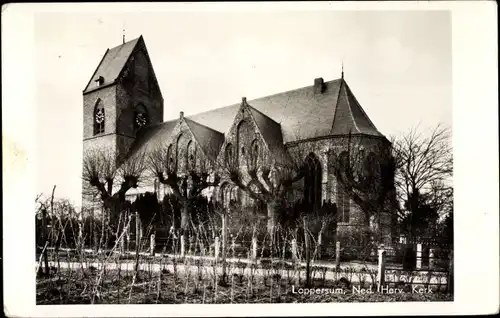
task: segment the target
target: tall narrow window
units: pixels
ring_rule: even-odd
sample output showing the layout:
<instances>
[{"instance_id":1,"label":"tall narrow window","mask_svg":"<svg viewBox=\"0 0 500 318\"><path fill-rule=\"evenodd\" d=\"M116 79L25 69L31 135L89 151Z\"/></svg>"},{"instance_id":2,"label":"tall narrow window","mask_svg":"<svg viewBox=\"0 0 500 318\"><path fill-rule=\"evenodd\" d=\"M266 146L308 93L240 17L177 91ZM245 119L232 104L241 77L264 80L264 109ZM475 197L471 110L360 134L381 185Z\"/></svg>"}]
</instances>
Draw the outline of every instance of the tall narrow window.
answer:
<instances>
[{"instance_id":1,"label":"tall narrow window","mask_svg":"<svg viewBox=\"0 0 500 318\"><path fill-rule=\"evenodd\" d=\"M169 173L174 171L175 167L174 157L173 148L172 144L171 143L168 147L167 154L167 160L168 160L167 164L167 168Z\"/></svg>"},{"instance_id":2,"label":"tall narrow window","mask_svg":"<svg viewBox=\"0 0 500 318\"><path fill-rule=\"evenodd\" d=\"M225 156L224 161L225 159L225 163L228 167L232 167L234 164L234 154L233 145L229 143L230 144L227 144L225 151Z\"/></svg>"},{"instance_id":3,"label":"tall narrow window","mask_svg":"<svg viewBox=\"0 0 500 318\"><path fill-rule=\"evenodd\" d=\"M239 166L247 166L249 157L248 155L251 145L252 137L252 128L248 121L243 120L237 125L236 148L236 152L235 154L238 161L237 162Z\"/></svg>"},{"instance_id":4,"label":"tall narrow window","mask_svg":"<svg viewBox=\"0 0 500 318\"><path fill-rule=\"evenodd\" d=\"M186 152L187 158L186 157L187 164L187 168L188 170L192 170L195 169L196 158L195 157L195 149L194 142L191 140L190 140L187 147L187 154Z\"/></svg>"},{"instance_id":5,"label":"tall narrow window","mask_svg":"<svg viewBox=\"0 0 500 318\"><path fill-rule=\"evenodd\" d=\"M256 139L252 141L251 150L251 161L252 167L257 167L258 163L259 153L259 147L258 140Z\"/></svg>"},{"instance_id":6,"label":"tall narrow window","mask_svg":"<svg viewBox=\"0 0 500 318\"><path fill-rule=\"evenodd\" d=\"M350 201L349 196L341 184L338 184L337 193L337 205L338 221L347 223L349 222L350 212Z\"/></svg>"},{"instance_id":7,"label":"tall narrow window","mask_svg":"<svg viewBox=\"0 0 500 318\"><path fill-rule=\"evenodd\" d=\"M306 159L306 167L304 181L304 202L306 207L309 211L313 211L321 207L322 185L321 181L322 174L322 170L321 163L315 154L311 152Z\"/></svg>"},{"instance_id":8,"label":"tall narrow window","mask_svg":"<svg viewBox=\"0 0 500 318\"><path fill-rule=\"evenodd\" d=\"M180 134L177 140L176 153L176 164L177 164L176 168L177 168L179 172L185 172L187 161L186 163L187 153L187 136L184 134Z\"/></svg>"},{"instance_id":9,"label":"tall narrow window","mask_svg":"<svg viewBox=\"0 0 500 318\"><path fill-rule=\"evenodd\" d=\"M341 180L337 180L337 204L338 222L349 222L350 214L350 199L349 195L344 186ZM338 163L340 166L340 171L342 174L349 173L350 169L351 169L350 164L350 160L348 151L343 151L338 158Z\"/></svg>"},{"instance_id":10,"label":"tall narrow window","mask_svg":"<svg viewBox=\"0 0 500 318\"><path fill-rule=\"evenodd\" d=\"M100 134L105 132L105 112L103 104L100 98L96 104L94 111L94 135Z\"/></svg>"}]
</instances>

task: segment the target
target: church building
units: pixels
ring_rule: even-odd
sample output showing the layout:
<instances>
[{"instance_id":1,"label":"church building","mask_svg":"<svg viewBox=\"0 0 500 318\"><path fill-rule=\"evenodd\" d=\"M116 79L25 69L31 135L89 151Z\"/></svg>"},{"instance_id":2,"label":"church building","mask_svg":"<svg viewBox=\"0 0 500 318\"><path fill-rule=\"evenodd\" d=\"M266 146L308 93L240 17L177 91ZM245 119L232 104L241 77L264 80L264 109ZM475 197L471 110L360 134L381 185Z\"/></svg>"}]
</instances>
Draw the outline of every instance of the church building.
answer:
<instances>
[{"instance_id":1,"label":"church building","mask_svg":"<svg viewBox=\"0 0 500 318\"><path fill-rule=\"evenodd\" d=\"M248 156L263 164L277 165L286 161L293 149L305 146L308 150L304 157L310 168L309 173L303 179L304 197L313 205L329 202L336 203L338 211L338 231L347 233L364 223L364 215L339 185L331 167L333 160L343 153L345 145L334 141L353 135L369 148L378 143L388 143L386 137L378 131L361 106L343 77L328 81L321 78L311 79L311 85L257 98L242 98L234 104L187 116L181 110L178 117L164 120L164 102L144 40L143 36L107 50L83 91L83 153L94 147L105 147L112 150L118 157L126 157L138 153L146 153L159 145L168 147L168 157L176 157L179 173L201 165L204 161L223 162L233 155L243 166ZM221 171L222 178L217 186L207 190L206 194L223 205L232 200L237 200L249 205L253 201ZM168 192L168 188L152 178L136 189L129 190L126 195L130 198L147 191L157 193L159 197ZM221 169L216 163L211 169Z\"/></svg>"}]
</instances>

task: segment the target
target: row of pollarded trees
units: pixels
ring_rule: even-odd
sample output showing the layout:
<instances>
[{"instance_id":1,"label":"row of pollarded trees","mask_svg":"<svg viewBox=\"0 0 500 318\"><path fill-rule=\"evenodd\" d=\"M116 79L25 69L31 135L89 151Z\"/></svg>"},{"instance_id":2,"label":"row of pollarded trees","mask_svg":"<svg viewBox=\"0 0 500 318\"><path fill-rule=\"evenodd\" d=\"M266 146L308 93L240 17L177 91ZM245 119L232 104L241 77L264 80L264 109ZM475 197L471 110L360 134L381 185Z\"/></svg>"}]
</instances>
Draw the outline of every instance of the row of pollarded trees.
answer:
<instances>
[{"instance_id":1,"label":"row of pollarded trees","mask_svg":"<svg viewBox=\"0 0 500 318\"><path fill-rule=\"evenodd\" d=\"M422 137L414 131L390 142L381 140L367 147L359 136L349 135L332 139L330 149L341 149L328 162L329 170L333 171L338 185L360 209L364 216L365 226L369 228L370 220L379 220L382 214L395 215L407 235L415 235L415 229L422 222L430 222L423 215L431 209L435 211L450 208L452 192L445 182L452 172L448 130L438 127L427 137ZM241 165L241 161L236 158L219 162L206 158L182 173L178 173L177 158L171 156L166 145L159 145L147 153L138 153L117 165L112 153L105 150L93 150L85 154L83 165L83 177L88 187L99 195L107 214L113 219L120 216L126 206L125 193L132 188L136 188L143 178L154 178L169 188L181 205L181 229L187 229L190 217L189 212L190 201L199 197L206 188L219 186L221 178L228 179L253 199L265 203L267 212L267 225L270 233L275 226L282 202L289 196L294 197L302 191L303 181L308 172L306 157L313 149L310 143L298 143L289 148L287 158L258 163L249 157L246 165Z\"/></svg>"}]
</instances>

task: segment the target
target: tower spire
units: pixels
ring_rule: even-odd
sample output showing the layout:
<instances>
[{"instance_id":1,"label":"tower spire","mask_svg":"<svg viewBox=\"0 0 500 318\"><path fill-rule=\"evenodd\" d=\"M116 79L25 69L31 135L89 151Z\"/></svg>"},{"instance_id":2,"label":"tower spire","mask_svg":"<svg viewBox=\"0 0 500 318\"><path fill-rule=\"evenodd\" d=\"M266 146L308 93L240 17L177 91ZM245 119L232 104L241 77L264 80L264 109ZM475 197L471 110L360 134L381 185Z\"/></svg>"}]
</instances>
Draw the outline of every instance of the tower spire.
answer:
<instances>
[{"instance_id":1,"label":"tower spire","mask_svg":"<svg viewBox=\"0 0 500 318\"><path fill-rule=\"evenodd\" d=\"M125 42L125 22L123 22L123 26L121 27L123 27L122 32L122 44L126 43Z\"/></svg>"},{"instance_id":2,"label":"tower spire","mask_svg":"<svg viewBox=\"0 0 500 318\"><path fill-rule=\"evenodd\" d=\"M342 59L341 69L342 67L341 75L342 80L344 77L344 64Z\"/></svg>"}]
</instances>

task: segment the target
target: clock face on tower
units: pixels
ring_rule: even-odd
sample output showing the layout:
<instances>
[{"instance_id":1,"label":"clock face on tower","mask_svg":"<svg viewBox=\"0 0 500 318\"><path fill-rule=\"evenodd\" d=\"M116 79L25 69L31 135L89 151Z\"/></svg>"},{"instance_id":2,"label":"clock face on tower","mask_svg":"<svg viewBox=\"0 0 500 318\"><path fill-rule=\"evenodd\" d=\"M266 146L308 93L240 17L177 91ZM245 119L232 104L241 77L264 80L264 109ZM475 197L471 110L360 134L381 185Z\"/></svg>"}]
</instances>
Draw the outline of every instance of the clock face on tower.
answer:
<instances>
[{"instance_id":1,"label":"clock face on tower","mask_svg":"<svg viewBox=\"0 0 500 318\"><path fill-rule=\"evenodd\" d=\"M104 114L104 110L105 109L102 108L98 109L95 115L95 122L98 124L104 123L103 122L105 118Z\"/></svg>"},{"instance_id":2,"label":"clock face on tower","mask_svg":"<svg viewBox=\"0 0 500 318\"><path fill-rule=\"evenodd\" d=\"M145 114L140 112L137 112L135 118L135 124L137 128L141 128L145 126L146 126L147 122L147 118Z\"/></svg>"}]
</instances>

